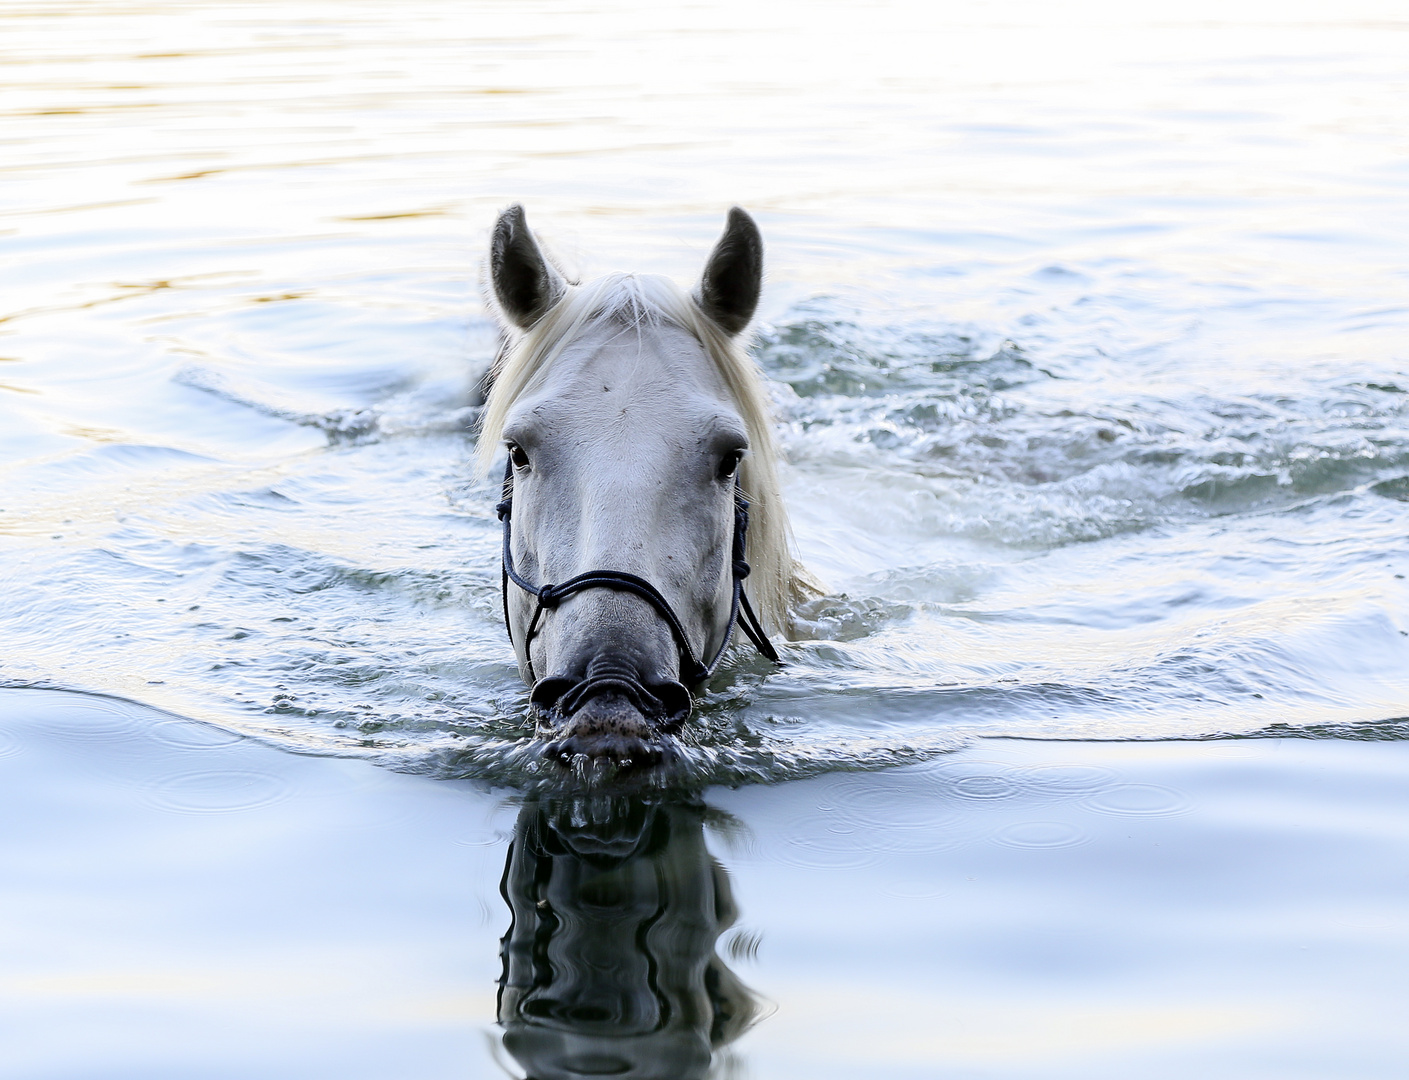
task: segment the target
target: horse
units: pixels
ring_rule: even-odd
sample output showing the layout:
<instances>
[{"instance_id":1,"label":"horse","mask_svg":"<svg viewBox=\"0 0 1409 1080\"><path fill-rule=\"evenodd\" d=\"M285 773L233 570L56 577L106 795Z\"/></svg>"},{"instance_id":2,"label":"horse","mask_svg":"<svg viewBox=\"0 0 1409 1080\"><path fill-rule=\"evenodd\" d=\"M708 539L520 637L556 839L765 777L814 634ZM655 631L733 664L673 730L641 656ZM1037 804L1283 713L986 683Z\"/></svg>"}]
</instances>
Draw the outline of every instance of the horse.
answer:
<instances>
[{"instance_id":1,"label":"horse","mask_svg":"<svg viewBox=\"0 0 1409 1080\"><path fill-rule=\"evenodd\" d=\"M753 218L735 206L693 292L659 275L612 274L584 285L572 282L547 258L517 204L498 216L490 245L488 275L504 338L483 408L477 453L479 475L486 476L506 453L501 503L503 616L539 733L547 739L546 756L567 765L640 768L661 763L740 626L766 657L778 661L769 637L786 632L790 604L808 592L809 580L794 556L777 474L778 459L766 386L743 341L763 286L763 243Z\"/></svg>"}]
</instances>

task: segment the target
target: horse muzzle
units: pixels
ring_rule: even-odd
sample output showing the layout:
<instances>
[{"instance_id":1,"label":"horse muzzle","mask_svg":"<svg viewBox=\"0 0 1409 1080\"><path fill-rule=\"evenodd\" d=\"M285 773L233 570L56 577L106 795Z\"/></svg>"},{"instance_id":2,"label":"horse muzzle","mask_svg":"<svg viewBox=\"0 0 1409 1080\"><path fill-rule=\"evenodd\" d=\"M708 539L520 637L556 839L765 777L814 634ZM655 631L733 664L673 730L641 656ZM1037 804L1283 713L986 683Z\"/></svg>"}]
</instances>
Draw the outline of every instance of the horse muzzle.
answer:
<instances>
[{"instance_id":1,"label":"horse muzzle","mask_svg":"<svg viewBox=\"0 0 1409 1080\"><path fill-rule=\"evenodd\" d=\"M548 721L556 735L544 752L566 765L608 763L620 768L645 768L660 764L668 755L669 739L690 715L691 701L689 690L680 682L667 682L648 687L626 672L593 675L578 681L566 678L546 678L536 684L529 698L539 717Z\"/></svg>"}]
</instances>

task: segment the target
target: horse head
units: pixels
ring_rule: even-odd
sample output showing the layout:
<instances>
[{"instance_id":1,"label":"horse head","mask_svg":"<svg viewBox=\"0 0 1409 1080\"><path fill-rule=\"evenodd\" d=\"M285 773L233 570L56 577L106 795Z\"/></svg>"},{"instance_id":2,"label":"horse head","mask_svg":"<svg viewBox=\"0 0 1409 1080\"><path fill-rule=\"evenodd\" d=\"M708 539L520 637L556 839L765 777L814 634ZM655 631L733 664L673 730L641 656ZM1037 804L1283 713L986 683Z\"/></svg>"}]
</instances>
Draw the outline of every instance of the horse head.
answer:
<instances>
[{"instance_id":1,"label":"horse head","mask_svg":"<svg viewBox=\"0 0 1409 1080\"><path fill-rule=\"evenodd\" d=\"M757 305L762 279L762 241L748 214L735 207L693 294L655 275L613 275L584 286L569 283L544 255L517 205L501 214L494 232L488 269L507 338L486 404L479 451L482 468L506 453L503 503L506 624L537 714L554 736L549 752L566 762L603 761L634 767L655 762L690 712L692 691L709 676L731 637L736 616L769 656L766 628L780 629L794 572L774 467L775 453L764 386L739 340ZM752 593L761 617L750 624Z\"/></svg>"}]
</instances>

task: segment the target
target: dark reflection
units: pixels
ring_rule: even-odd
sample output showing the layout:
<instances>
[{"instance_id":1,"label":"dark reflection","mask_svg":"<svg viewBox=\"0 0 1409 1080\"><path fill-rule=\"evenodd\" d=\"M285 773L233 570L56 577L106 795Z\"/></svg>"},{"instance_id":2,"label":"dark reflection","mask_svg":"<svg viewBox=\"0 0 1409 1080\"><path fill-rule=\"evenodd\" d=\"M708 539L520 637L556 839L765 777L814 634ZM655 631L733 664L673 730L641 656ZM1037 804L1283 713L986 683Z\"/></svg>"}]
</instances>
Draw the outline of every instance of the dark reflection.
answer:
<instances>
[{"instance_id":1,"label":"dark reflection","mask_svg":"<svg viewBox=\"0 0 1409 1080\"><path fill-rule=\"evenodd\" d=\"M596 796L527 802L518 820L501 887L513 919L501 947L503 962L498 1007L504 1045L533 1080L589 1077L682 1080L706 1076L714 1053L742 1033L758 1014L755 998L715 954L716 939L737 917L726 873L704 846L705 806L622 797Z\"/></svg>"}]
</instances>

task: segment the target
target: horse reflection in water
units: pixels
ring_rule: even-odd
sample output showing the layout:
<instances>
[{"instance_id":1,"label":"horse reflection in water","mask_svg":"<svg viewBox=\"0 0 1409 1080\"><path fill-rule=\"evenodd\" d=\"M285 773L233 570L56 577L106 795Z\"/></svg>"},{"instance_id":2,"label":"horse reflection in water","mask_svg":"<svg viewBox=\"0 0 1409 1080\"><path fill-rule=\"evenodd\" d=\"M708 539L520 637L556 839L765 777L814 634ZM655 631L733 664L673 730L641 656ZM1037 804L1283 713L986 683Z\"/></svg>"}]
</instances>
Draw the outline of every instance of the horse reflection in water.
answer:
<instances>
[{"instance_id":1,"label":"horse reflection in water","mask_svg":"<svg viewBox=\"0 0 1409 1080\"><path fill-rule=\"evenodd\" d=\"M740 1035L758 1015L756 1000L714 952L717 938L737 917L726 873L704 846L704 807L600 796L526 804L519 818L501 886L513 919L502 944L503 971L497 1008L505 1046L532 1080L611 1076L639 1080L689 1080L707 1075L715 1052Z\"/></svg>"}]
</instances>

